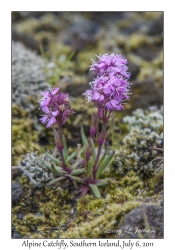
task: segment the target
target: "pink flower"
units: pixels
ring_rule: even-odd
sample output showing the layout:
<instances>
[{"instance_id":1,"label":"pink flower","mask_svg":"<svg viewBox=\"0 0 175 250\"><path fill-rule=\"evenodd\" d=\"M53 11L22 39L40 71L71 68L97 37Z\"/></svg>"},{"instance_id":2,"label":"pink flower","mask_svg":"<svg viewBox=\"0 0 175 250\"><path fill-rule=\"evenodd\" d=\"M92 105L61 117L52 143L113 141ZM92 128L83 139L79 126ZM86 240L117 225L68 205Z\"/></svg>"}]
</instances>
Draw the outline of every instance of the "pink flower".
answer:
<instances>
[{"instance_id":1,"label":"pink flower","mask_svg":"<svg viewBox=\"0 0 175 250\"><path fill-rule=\"evenodd\" d=\"M120 110L124 109L123 105L123 101L128 100L129 98L130 83L128 81L129 76L130 78L130 73L125 72L129 68L125 65L127 62L127 60L121 56L114 53L110 55L106 54L98 56L99 60L97 62L93 62L90 69L97 75L95 79L90 83L91 89L86 91L83 95L86 97L88 102L92 101L98 109L99 114L101 118L103 118L105 110L111 112L115 110Z\"/></svg>"},{"instance_id":2,"label":"pink flower","mask_svg":"<svg viewBox=\"0 0 175 250\"><path fill-rule=\"evenodd\" d=\"M126 65L127 63L127 59L126 59L121 55L112 53L111 55L106 54L97 56L99 60L97 62L93 61L92 66L91 64L90 70L94 72L97 76L108 75L110 74L115 75L121 75L127 78L128 78L130 77L130 73L126 72L128 68Z\"/></svg>"},{"instance_id":3,"label":"pink flower","mask_svg":"<svg viewBox=\"0 0 175 250\"><path fill-rule=\"evenodd\" d=\"M54 111L48 110L50 109L46 106L45 105L42 109L46 114L47 115L43 115L43 117L39 119L42 123L46 123L47 122L46 128L47 126L47 128L51 126L56 123L56 118L55 118L59 113L58 111Z\"/></svg>"},{"instance_id":4,"label":"pink flower","mask_svg":"<svg viewBox=\"0 0 175 250\"><path fill-rule=\"evenodd\" d=\"M46 105L48 105L49 102L52 98L59 90L59 89L57 86L55 89L49 88L49 90L48 91L44 91L41 93L43 97L41 99L39 102L41 105L41 106Z\"/></svg>"},{"instance_id":5,"label":"pink flower","mask_svg":"<svg viewBox=\"0 0 175 250\"><path fill-rule=\"evenodd\" d=\"M58 93L59 89L58 87L54 89L51 89L51 88L47 91L42 92L42 97L40 101L39 100L41 110L46 114L39 120L43 123L46 123L47 121L47 128L52 126L53 124L57 124L60 126L62 126L66 121L69 115L74 112L70 109L69 104L70 101L68 97L68 94L64 93Z\"/></svg>"}]
</instances>

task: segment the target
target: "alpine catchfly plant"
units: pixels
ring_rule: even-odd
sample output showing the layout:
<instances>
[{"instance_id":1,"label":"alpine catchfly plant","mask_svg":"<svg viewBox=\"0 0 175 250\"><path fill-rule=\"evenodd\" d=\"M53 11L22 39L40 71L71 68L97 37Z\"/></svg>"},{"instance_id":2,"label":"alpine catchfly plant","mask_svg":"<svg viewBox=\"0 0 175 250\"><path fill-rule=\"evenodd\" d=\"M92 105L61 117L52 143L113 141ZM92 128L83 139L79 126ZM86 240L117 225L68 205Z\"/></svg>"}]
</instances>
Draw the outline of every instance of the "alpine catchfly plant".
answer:
<instances>
[{"instance_id":1,"label":"alpine catchfly plant","mask_svg":"<svg viewBox=\"0 0 175 250\"><path fill-rule=\"evenodd\" d=\"M42 123L46 123L47 128L53 127L53 131L57 150L59 153L59 157L57 158L45 152L52 163L46 161L46 166L59 177L47 183L50 185L68 178L74 183L79 183L77 192L82 196L86 195L89 191L93 192L96 197L101 197L101 195L99 187L108 184L108 180L100 178L104 169L108 166L115 153L114 151L109 153L108 152L105 139L107 123L115 112L124 109L124 101L129 100L130 90L130 83L128 80L131 74L127 72L128 68L126 65L127 63L127 59L120 55L112 53L112 54L97 55L98 61L93 61L90 69L96 76L90 84L90 89L86 91L83 95L86 98L87 102L93 102L97 108L97 112L92 115L92 120L90 128L90 136L89 141L86 137L82 126L80 131L83 145L77 149L74 153L69 156L67 148L66 140L62 133L62 127L68 118L73 112L70 107L70 100L67 93L59 93L59 88L51 89L42 93L42 97L40 101L40 107L44 114L40 120ZM102 122L102 126L101 131L98 131L98 123L101 118ZM57 124L58 129L54 128Z\"/></svg>"}]
</instances>

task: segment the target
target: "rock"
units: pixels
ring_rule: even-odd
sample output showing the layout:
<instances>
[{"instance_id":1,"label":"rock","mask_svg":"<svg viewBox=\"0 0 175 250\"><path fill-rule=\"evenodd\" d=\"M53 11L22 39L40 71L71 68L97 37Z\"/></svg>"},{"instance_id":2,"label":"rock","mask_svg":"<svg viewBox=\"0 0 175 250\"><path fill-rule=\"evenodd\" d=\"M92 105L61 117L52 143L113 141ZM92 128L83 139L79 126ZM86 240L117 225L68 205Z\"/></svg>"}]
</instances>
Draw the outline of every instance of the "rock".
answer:
<instances>
[{"instance_id":1,"label":"rock","mask_svg":"<svg viewBox=\"0 0 175 250\"><path fill-rule=\"evenodd\" d=\"M159 35L163 33L163 14L161 17L153 21L150 26L148 33L148 35Z\"/></svg>"},{"instance_id":2,"label":"rock","mask_svg":"<svg viewBox=\"0 0 175 250\"><path fill-rule=\"evenodd\" d=\"M21 234L15 233L14 233L12 237L14 239L16 239L23 238L19 235Z\"/></svg>"},{"instance_id":3,"label":"rock","mask_svg":"<svg viewBox=\"0 0 175 250\"><path fill-rule=\"evenodd\" d=\"M139 107L143 108L141 109L146 109L150 106L158 106L162 105L163 101L163 82L159 87L155 85L155 82L153 78L151 77L145 77L145 79L141 81L142 80L136 80L131 83L133 83L131 89L132 87L132 93L131 97L132 109L133 110Z\"/></svg>"},{"instance_id":4,"label":"rock","mask_svg":"<svg viewBox=\"0 0 175 250\"><path fill-rule=\"evenodd\" d=\"M37 102L41 94L41 92L49 87L49 85L46 81L46 77L43 70L44 64L44 63L43 59L34 52L25 48L21 43L17 42L12 42L12 104L16 104L22 108L26 109L31 115L32 117L32 112L36 109L34 105L29 101L29 96L33 96L31 97Z\"/></svg>"},{"instance_id":5,"label":"rock","mask_svg":"<svg viewBox=\"0 0 175 250\"><path fill-rule=\"evenodd\" d=\"M127 16L127 12L119 12L121 11L115 12L103 12L97 11L99 12L92 12L86 13L86 16L90 19L102 25L104 25L107 23L105 22L110 22L119 21L125 19Z\"/></svg>"},{"instance_id":6,"label":"rock","mask_svg":"<svg viewBox=\"0 0 175 250\"><path fill-rule=\"evenodd\" d=\"M100 25L97 23L93 21L80 17L77 21L70 25L63 33L64 39L64 43L67 45L71 45L74 49L78 50L84 48L86 45L95 41L95 38L100 28Z\"/></svg>"},{"instance_id":7,"label":"rock","mask_svg":"<svg viewBox=\"0 0 175 250\"><path fill-rule=\"evenodd\" d=\"M17 32L16 29L12 28L12 40L15 41L19 41L23 43L24 45L25 43L25 46L31 49L36 51L39 55L40 51L39 44L37 42L33 37L28 34L22 33Z\"/></svg>"},{"instance_id":8,"label":"rock","mask_svg":"<svg viewBox=\"0 0 175 250\"><path fill-rule=\"evenodd\" d=\"M73 97L77 97L82 96L83 93L89 88L89 84L80 84L77 86L78 85L73 83L69 85L67 85L65 89L68 94L69 92L69 95ZM85 102L86 104L86 101Z\"/></svg>"},{"instance_id":9,"label":"rock","mask_svg":"<svg viewBox=\"0 0 175 250\"><path fill-rule=\"evenodd\" d=\"M18 213L17 216L18 219L22 220L24 216L22 213Z\"/></svg>"},{"instance_id":10,"label":"rock","mask_svg":"<svg viewBox=\"0 0 175 250\"><path fill-rule=\"evenodd\" d=\"M155 47L148 45L140 45L142 46L138 46L140 47L134 51L134 55L135 54L139 56L143 59L150 62L155 58L157 57L162 48L160 47Z\"/></svg>"},{"instance_id":11,"label":"rock","mask_svg":"<svg viewBox=\"0 0 175 250\"><path fill-rule=\"evenodd\" d=\"M45 12L29 11L13 11L12 14L12 18L13 22L15 22L21 20L22 20L33 17L35 18L39 18L47 13ZM54 13L53 11L52 13Z\"/></svg>"},{"instance_id":12,"label":"rock","mask_svg":"<svg viewBox=\"0 0 175 250\"><path fill-rule=\"evenodd\" d=\"M18 204L23 196L23 187L19 182L15 182L13 183L12 184L12 207Z\"/></svg>"},{"instance_id":13,"label":"rock","mask_svg":"<svg viewBox=\"0 0 175 250\"><path fill-rule=\"evenodd\" d=\"M42 216L43 215L39 212L34 215L38 217Z\"/></svg>"},{"instance_id":14,"label":"rock","mask_svg":"<svg viewBox=\"0 0 175 250\"><path fill-rule=\"evenodd\" d=\"M140 238L139 229L144 239L145 238L154 238L158 239L163 238L163 208L156 205L149 205L144 204L139 207L134 209L124 216L124 218L121 227L120 225L120 230L123 230L122 231L118 238L134 238L132 239Z\"/></svg>"},{"instance_id":15,"label":"rock","mask_svg":"<svg viewBox=\"0 0 175 250\"><path fill-rule=\"evenodd\" d=\"M140 69L139 65L138 65L134 63L129 61L128 65L129 71L131 74L130 80L132 81L132 80L136 79L137 76L140 71Z\"/></svg>"}]
</instances>

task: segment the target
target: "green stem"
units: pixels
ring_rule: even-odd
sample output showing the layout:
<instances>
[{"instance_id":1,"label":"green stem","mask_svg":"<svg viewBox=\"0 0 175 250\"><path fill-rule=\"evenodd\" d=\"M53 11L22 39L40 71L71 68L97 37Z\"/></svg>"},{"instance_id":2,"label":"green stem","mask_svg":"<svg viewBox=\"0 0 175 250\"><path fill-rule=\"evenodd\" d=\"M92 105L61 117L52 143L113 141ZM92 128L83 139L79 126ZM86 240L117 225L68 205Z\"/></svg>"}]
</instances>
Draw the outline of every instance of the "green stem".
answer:
<instances>
[{"instance_id":1,"label":"green stem","mask_svg":"<svg viewBox=\"0 0 175 250\"><path fill-rule=\"evenodd\" d=\"M93 168L93 177L95 178L98 168L99 161L101 153L102 145L103 147L104 141L103 143L99 143L98 146L97 156L96 157ZM105 110L105 112L104 117L105 115L104 121L102 127L102 129L99 140L103 140L105 139L105 135L107 123L107 118L106 120L107 114L107 110Z\"/></svg>"},{"instance_id":2,"label":"green stem","mask_svg":"<svg viewBox=\"0 0 175 250\"><path fill-rule=\"evenodd\" d=\"M58 126L58 130L59 140L59 151L62 163L63 163L63 169L65 169L66 171L67 168L64 157L63 153L63 149L62 134L62 127L60 126Z\"/></svg>"}]
</instances>

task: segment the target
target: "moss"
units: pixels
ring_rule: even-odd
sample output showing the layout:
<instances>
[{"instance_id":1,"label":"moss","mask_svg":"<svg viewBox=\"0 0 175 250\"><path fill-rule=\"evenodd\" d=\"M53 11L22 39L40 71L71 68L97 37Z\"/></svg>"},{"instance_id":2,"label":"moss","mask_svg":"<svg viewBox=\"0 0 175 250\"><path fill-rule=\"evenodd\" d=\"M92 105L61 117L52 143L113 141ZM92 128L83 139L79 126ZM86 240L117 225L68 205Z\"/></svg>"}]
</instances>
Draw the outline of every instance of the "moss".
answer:
<instances>
[{"instance_id":1,"label":"moss","mask_svg":"<svg viewBox=\"0 0 175 250\"><path fill-rule=\"evenodd\" d=\"M12 112L14 119L16 117L20 118L19 117L21 118L26 116L26 111L18 106L19 105L13 104L12 105Z\"/></svg>"},{"instance_id":2,"label":"moss","mask_svg":"<svg viewBox=\"0 0 175 250\"><path fill-rule=\"evenodd\" d=\"M164 68L163 67L163 51L161 51L158 55L153 61L153 65L159 68L160 69Z\"/></svg>"},{"instance_id":3,"label":"moss","mask_svg":"<svg viewBox=\"0 0 175 250\"><path fill-rule=\"evenodd\" d=\"M34 36L35 40L39 43L47 43L45 42L49 43L54 37L54 34L50 33L52 32L45 31L41 31L39 32L35 35Z\"/></svg>"},{"instance_id":4,"label":"moss","mask_svg":"<svg viewBox=\"0 0 175 250\"><path fill-rule=\"evenodd\" d=\"M118 181L109 181L109 184L106 186L104 191L106 195L106 202L107 204L114 203L114 202L119 204L123 204L124 202L129 201L134 199L134 196L128 190L128 189L121 186L120 185Z\"/></svg>"},{"instance_id":5,"label":"moss","mask_svg":"<svg viewBox=\"0 0 175 250\"><path fill-rule=\"evenodd\" d=\"M36 216L30 213L28 213L28 214L24 216L24 218L22 222L22 225L27 226L25 227L39 226L45 222L45 220L44 216Z\"/></svg>"},{"instance_id":6,"label":"moss","mask_svg":"<svg viewBox=\"0 0 175 250\"><path fill-rule=\"evenodd\" d=\"M46 52L47 57L48 55L52 55L52 57L53 61L56 60L57 57L58 62L60 61L61 63L61 58L62 60L64 56L65 60L70 54L72 52L72 48L69 46L65 45L61 43L54 42L50 44L49 47L50 48L49 52Z\"/></svg>"},{"instance_id":7,"label":"moss","mask_svg":"<svg viewBox=\"0 0 175 250\"><path fill-rule=\"evenodd\" d=\"M163 190L163 170L161 170L159 171L153 175L153 177L148 180L147 185L149 192L148 190L148 195L150 196L156 194L154 193L158 193Z\"/></svg>"},{"instance_id":8,"label":"moss","mask_svg":"<svg viewBox=\"0 0 175 250\"><path fill-rule=\"evenodd\" d=\"M77 213L80 214L81 214L86 211L88 212L99 213L99 211L103 204L103 200L102 198L98 199L97 200L94 196L90 195L87 195L83 197L79 199L78 198L77 209Z\"/></svg>"},{"instance_id":9,"label":"moss","mask_svg":"<svg viewBox=\"0 0 175 250\"><path fill-rule=\"evenodd\" d=\"M68 229L68 230L60 235L60 238L102 238L115 237L115 235L104 234L107 227L108 228L114 229L119 223L123 216L127 213L142 204L139 202L129 202L122 205L119 205L113 204L108 207L104 213L104 214L86 224L84 223L77 227Z\"/></svg>"},{"instance_id":10,"label":"moss","mask_svg":"<svg viewBox=\"0 0 175 250\"><path fill-rule=\"evenodd\" d=\"M20 184L27 188L29 185L29 179L25 176L22 175L19 179Z\"/></svg>"},{"instance_id":11,"label":"moss","mask_svg":"<svg viewBox=\"0 0 175 250\"><path fill-rule=\"evenodd\" d=\"M91 50L87 49L80 52L77 57L78 62L79 62L77 66L78 66L76 70L78 72L76 73L81 73L88 72L89 70L89 65L91 64L91 60L90 62L91 58L92 60L96 60L98 58L94 55L102 54L106 52L105 51L103 47L102 49L100 45L100 48L96 47L94 49L94 46ZM87 61L87 58L89 58L89 61Z\"/></svg>"},{"instance_id":12,"label":"moss","mask_svg":"<svg viewBox=\"0 0 175 250\"><path fill-rule=\"evenodd\" d=\"M162 12L151 12L147 11L149 12L145 11L147 12L143 12L143 16L147 19L149 20L151 19L155 20L153 19L158 18L162 16Z\"/></svg>"},{"instance_id":13,"label":"moss","mask_svg":"<svg viewBox=\"0 0 175 250\"><path fill-rule=\"evenodd\" d=\"M24 199L20 202L19 206L14 207L12 211L12 223L15 228L17 233L19 233L22 237L26 236L33 239L36 234L36 228L37 230L37 238L49 237L53 237L58 236L61 230L63 230L64 226L67 222L69 218L70 209L70 205L66 204L67 201L63 202L63 198L64 194L60 188L57 190L46 188L42 191L40 199L34 199L37 197L32 196L32 190L28 191L28 197L31 197L30 203L34 205L31 206L28 206L26 202L23 200L28 199L26 194ZM22 219L18 219L18 213L22 213L25 214ZM35 208L32 206L36 206L35 207L39 214L38 214L31 211Z\"/></svg>"},{"instance_id":14,"label":"moss","mask_svg":"<svg viewBox=\"0 0 175 250\"><path fill-rule=\"evenodd\" d=\"M150 40L147 36L142 34L142 35L137 34L133 34L129 36L129 39L125 46L125 50L128 52L139 47L141 45L148 43L149 39Z\"/></svg>"},{"instance_id":15,"label":"moss","mask_svg":"<svg viewBox=\"0 0 175 250\"><path fill-rule=\"evenodd\" d=\"M45 238L45 237L38 233L32 233L34 234L30 234L30 238L33 239L38 239ZM56 237L55 236L55 238L56 238Z\"/></svg>"},{"instance_id":16,"label":"moss","mask_svg":"<svg viewBox=\"0 0 175 250\"><path fill-rule=\"evenodd\" d=\"M138 80L142 81L143 80L149 76L153 75L156 82L157 81L161 81L163 78L163 74L162 69L159 69L159 70L155 67L149 68L151 67L144 67L143 69L142 67L138 75Z\"/></svg>"},{"instance_id":17,"label":"moss","mask_svg":"<svg viewBox=\"0 0 175 250\"><path fill-rule=\"evenodd\" d=\"M30 230L29 232L28 227L21 225L20 225L19 221L18 223L15 227L15 228L17 232L18 233L23 237L29 237L30 235Z\"/></svg>"},{"instance_id":18,"label":"moss","mask_svg":"<svg viewBox=\"0 0 175 250\"><path fill-rule=\"evenodd\" d=\"M118 182L118 185L121 187L126 188L124 189L130 193L130 194L134 195L138 194L138 190L140 190L144 188L144 184L140 177L133 171L130 172Z\"/></svg>"},{"instance_id":19,"label":"moss","mask_svg":"<svg viewBox=\"0 0 175 250\"><path fill-rule=\"evenodd\" d=\"M56 17L51 13L46 13L45 15L38 18L30 17L29 19L20 21L15 25L15 27L18 31L19 32L33 34L38 32L41 30L50 31L50 33L55 33L60 26L60 23Z\"/></svg>"},{"instance_id":20,"label":"moss","mask_svg":"<svg viewBox=\"0 0 175 250\"><path fill-rule=\"evenodd\" d=\"M13 119L12 126L12 142L13 146L12 147L13 165L18 164L19 161L21 161L25 154L29 152L37 151L41 152L41 149L38 143L39 139L39 133L34 128L34 123L32 119L30 118L24 118L20 119Z\"/></svg>"}]
</instances>

